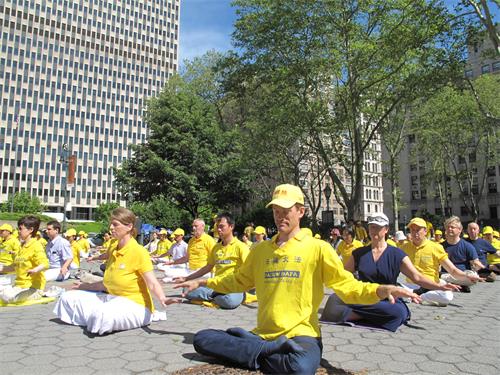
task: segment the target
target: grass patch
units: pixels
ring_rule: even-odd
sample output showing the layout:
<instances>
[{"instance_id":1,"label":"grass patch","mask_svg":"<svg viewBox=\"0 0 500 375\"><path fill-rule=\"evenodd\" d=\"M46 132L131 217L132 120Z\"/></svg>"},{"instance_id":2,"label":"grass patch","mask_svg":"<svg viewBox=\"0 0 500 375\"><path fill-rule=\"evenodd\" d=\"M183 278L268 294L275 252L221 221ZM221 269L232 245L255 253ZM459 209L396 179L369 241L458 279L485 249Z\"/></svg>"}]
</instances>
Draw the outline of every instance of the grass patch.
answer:
<instances>
[{"instance_id":1,"label":"grass patch","mask_svg":"<svg viewBox=\"0 0 500 375\"><path fill-rule=\"evenodd\" d=\"M21 213L0 212L0 220L3 221L16 221L29 214ZM40 214L32 214L35 216L39 217L42 222L49 222L47 221L53 220L53 218Z\"/></svg>"},{"instance_id":2,"label":"grass patch","mask_svg":"<svg viewBox=\"0 0 500 375\"><path fill-rule=\"evenodd\" d=\"M82 230L88 233L92 232L96 233L100 233L104 231L105 229L101 222L68 222L67 224L67 228L73 228L78 232Z\"/></svg>"}]
</instances>

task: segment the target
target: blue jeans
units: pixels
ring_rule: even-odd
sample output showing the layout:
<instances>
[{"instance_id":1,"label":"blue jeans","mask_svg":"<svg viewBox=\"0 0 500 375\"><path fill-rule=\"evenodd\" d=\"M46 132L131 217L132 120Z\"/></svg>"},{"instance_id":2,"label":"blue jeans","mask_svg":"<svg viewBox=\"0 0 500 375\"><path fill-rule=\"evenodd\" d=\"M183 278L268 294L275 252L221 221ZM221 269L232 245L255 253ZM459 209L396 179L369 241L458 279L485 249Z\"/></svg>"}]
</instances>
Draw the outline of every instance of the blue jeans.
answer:
<instances>
[{"instance_id":1,"label":"blue jeans","mask_svg":"<svg viewBox=\"0 0 500 375\"><path fill-rule=\"evenodd\" d=\"M213 289L206 287L200 287L186 294L186 298L190 300L200 300L213 302L223 309L235 309L244 301L245 295L244 293L237 293L223 294L215 292Z\"/></svg>"},{"instance_id":2,"label":"blue jeans","mask_svg":"<svg viewBox=\"0 0 500 375\"><path fill-rule=\"evenodd\" d=\"M202 330L195 335L193 344L196 351L201 354L217 358L236 365L254 370L258 369L264 373L287 374L314 374L319 366L322 354L322 346L321 339L307 336L297 336L291 339L299 350L286 349L282 351L268 355L262 353L264 345L270 342L240 328L231 328L226 331L210 329Z\"/></svg>"}]
</instances>

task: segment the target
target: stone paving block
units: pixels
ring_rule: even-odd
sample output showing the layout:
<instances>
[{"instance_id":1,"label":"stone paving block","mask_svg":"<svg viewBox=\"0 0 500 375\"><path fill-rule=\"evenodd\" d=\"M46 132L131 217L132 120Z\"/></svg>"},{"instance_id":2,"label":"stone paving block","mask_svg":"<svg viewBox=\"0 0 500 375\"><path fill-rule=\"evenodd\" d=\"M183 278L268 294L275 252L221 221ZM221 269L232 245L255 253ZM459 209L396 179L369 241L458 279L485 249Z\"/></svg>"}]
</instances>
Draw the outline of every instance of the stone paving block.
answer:
<instances>
[{"instance_id":1,"label":"stone paving block","mask_svg":"<svg viewBox=\"0 0 500 375\"><path fill-rule=\"evenodd\" d=\"M342 364L342 368L352 371L358 371L362 372L364 371L369 372L369 370L374 369L378 369L377 365L358 360L353 360L351 361L346 361L346 362Z\"/></svg>"},{"instance_id":2,"label":"stone paving block","mask_svg":"<svg viewBox=\"0 0 500 375\"><path fill-rule=\"evenodd\" d=\"M463 356L462 356L466 361L479 363L491 365L496 366L500 366L500 359L497 351L497 355L492 355L488 352L485 353L483 347L483 351L479 354L467 354Z\"/></svg>"},{"instance_id":3,"label":"stone paving block","mask_svg":"<svg viewBox=\"0 0 500 375\"><path fill-rule=\"evenodd\" d=\"M59 357L57 360L53 362L53 365L57 366L57 367L66 369L76 367L86 367L89 361L89 358L80 356L76 355L78 356L68 357Z\"/></svg>"},{"instance_id":4,"label":"stone paving block","mask_svg":"<svg viewBox=\"0 0 500 375\"><path fill-rule=\"evenodd\" d=\"M82 366L78 367L68 367L60 369L55 371L52 375L90 375L94 374L95 370L91 368Z\"/></svg>"},{"instance_id":5,"label":"stone paving block","mask_svg":"<svg viewBox=\"0 0 500 375\"><path fill-rule=\"evenodd\" d=\"M151 360L144 360L140 361L135 361L131 362L125 366L125 369L140 373L160 367L164 365L162 362Z\"/></svg>"},{"instance_id":6,"label":"stone paving block","mask_svg":"<svg viewBox=\"0 0 500 375\"><path fill-rule=\"evenodd\" d=\"M427 361L429 362L424 362L416 364L416 366L420 369L424 371L430 372L437 375L438 374L462 374L462 370L461 372L457 367L452 364L437 362Z\"/></svg>"},{"instance_id":7,"label":"stone paving block","mask_svg":"<svg viewBox=\"0 0 500 375\"><path fill-rule=\"evenodd\" d=\"M58 351L54 350L52 351L57 354L59 358L63 358L67 357L71 358L74 357L79 356L88 360L88 354L91 350L90 348L84 347L73 347L71 348L67 348L56 350ZM92 348L95 350L93 347Z\"/></svg>"},{"instance_id":8,"label":"stone paving block","mask_svg":"<svg viewBox=\"0 0 500 375\"><path fill-rule=\"evenodd\" d=\"M136 343L134 344L120 345L121 350L125 352L134 352L139 351L143 352L146 351L151 350L151 345L150 345L147 343Z\"/></svg>"},{"instance_id":9,"label":"stone paving block","mask_svg":"<svg viewBox=\"0 0 500 375\"><path fill-rule=\"evenodd\" d=\"M457 354L434 353L433 353L427 355L430 360L440 362L453 364L457 365L456 364L466 361L463 357Z\"/></svg>"},{"instance_id":10,"label":"stone paving block","mask_svg":"<svg viewBox=\"0 0 500 375\"><path fill-rule=\"evenodd\" d=\"M15 374L18 375L34 375L32 374L41 375L50 375L54 373L57 369L55 366L51 365L40 365L36 364L38 365L28 366L24 366L16 371Z\"/></svg>"},{"instance_id":11,"label":"stone paving block","mask_svg":"<svg viewBox=\"0 0 500 375\"><path fill-rule=\"evenodd\" d=\"M401 353L403 350L403 348L395 346L387 345L376 345L368 347L369 351L375 353L390 354Z\"/></svg>"},{"instance_id":12,"label":"stone paving block","mask_svg":"<svg viewBox=\"0 0 500 375\"><path fill-rule=\"evenodd\" d=\"M44 346L34 346L36 347L32 347L24 349L23 352L30 355L42 355L46 353L52 353L58 350L59 349L58 347Z\"/></svg>"},{"instance_id":13,"label":"stone paving block","mask_svg":"<svg viewBox=\"0 0 500 375\"><path fill-rule=\"evenodd\" d=\"M152 352L148 351L133 351L122 354L121 357L122 358L129 361L130 362L135 361L148 360L152 359L156 357L156 354Z\"/></svg>"},{"instance_id":14,"label":"stone paving block","mask_svg":"<svg viewBox=\"0 0 500 375\"><path fill-rule=\"evenodd\" d=\"M399 374L405 374L410 372L415 371L415 365L416 364L403 361L386 361L388 362L383 362L379 364L380 368L392 374L398 373Z\"/></svg>"},{"instance_id":15,"label":"stone paving block","mask_svg":"<svg viewBox=\"0 0 500 375\"><path fill-rule=\"evenodd\" d=\"M117 348L111 348L113 349L108 349L94 350L87 354L88 357L94 359L100 359L113 358L120 357L123 353L123 351L122 351Z\"/></svg>"},{"instance_id":16,"label":"stone paving block","mask_svg":"<svg viewBox=\"0 0 500 375\"><path fill-rule=\"evenodd\" d=\"M363 353L364 353L368 352L368 348L366 346L362 346L358 345L348 344L348 345L337 346L337 351L354 354Z\"/></svg>"},{"instance_id":17,"label":"stone paving block","mask_svg":"<svg viewBox=\"0 0 500 375\"><path fill-rule=\"evenodd\" d=\"M21 352L4 352L6 353L1 353L0 358L0 363L2 363L2 366L1 364L0 369L3 365L3 363L9 362L13 362L21 359L27 356L25 353Z\"/></svg>"},{"instance_id":18,"label":"stone paving block","mask_svg":"<svg viewBox=\"0 0 500 375\"><path fill-rule=\"evenodd\" d=\"M456 346L457 342L462 340L460 339L462 338L457 338L457 339L453 341L452 345L441 346L437 346L436 349L438 352L445 353L453 354L462 355L470 353L470 350L466 347ZM469 344L470 346L470 341Z\"/></svg>"},{"instance_id":19,"label":"stone paving block","mask_svg":"<svg viewBox=\"0 0 500 375\"><path fill-rule=\"evenodd\" d=\"M111 373L112 371L122 369L128 362L120 358L113 357L113 358L98 359L96 360L90 361L88 365L96 370L98 370L102 372L103 373Z\"/></svg>"},{"instance_id":20,"label":"stone paving block","mask_svg":"<svg viewBox=\"0 0 500 375\"><path fill-rule=\"evenodd\" d=\"M367 353L359 353L355 355L356 359L372 363L375 363L379 365L384 362L391 361L392 361L391 356L389 355L377 353L369 352L365 352Z\"/></svg>"},{"instance_id":21,"label":"stone paving block","mask_svg":"<svg viewBox=\"0 0 500 375\"><path fill-rule=\"evenodd\" d=\"M31 355L19 360L20 363L25 365L28 366L36 364L41 366L50 364L56 361L57 361L58 357L56 355L52 354L43 354L39 355Z\"/></svg>"},{"instance_id":22,"label":"stone paving block","mask_svg":"<svg viewBox=\"0 0 500 375\"><path fill-rule=\"evenodd\" d=\"M463 373L471 374L486 375L498 375L498 366L496 369L496 367L475 362L463 362L465 363L460 363L456 365Z\"/></svg>"},{"instance_id":23,"label":"stone paving block","mask_svg":"<svg viewBox=\"0 0 500 375\"><path fill-rule=\"evenodd\" d=\"M415 363L419 363L424 361L428 361L427 357L423 355L410 353L393 353L395 354L391 354L391 356L395 361L406 362L414 364Z\"/></svg>"}]
</instances>

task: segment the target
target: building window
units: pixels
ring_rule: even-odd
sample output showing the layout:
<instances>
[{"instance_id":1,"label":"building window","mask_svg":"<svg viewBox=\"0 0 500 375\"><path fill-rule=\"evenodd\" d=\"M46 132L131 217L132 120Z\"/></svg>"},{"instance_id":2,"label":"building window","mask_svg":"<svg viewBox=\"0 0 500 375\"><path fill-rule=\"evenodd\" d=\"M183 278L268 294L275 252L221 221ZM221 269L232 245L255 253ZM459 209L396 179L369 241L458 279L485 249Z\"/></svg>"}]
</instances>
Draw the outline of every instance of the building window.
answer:
<instances>
[{"instance_id":1,"label":"building window","mask_svg":"<svg viewBox=\"0 0 500 375\"><path fill-rule=\"evenodd\" d=\"M487 65L483 65L481 68L481 72L482 74L489 73L490 73L491 69L490 70L490 66L488 63Z\"/></svg>"},{"instance_id":2,"label":"building window","mask_svg":"<svg viewBox=\"0 0 500 375\"><path fill-rule=\"evenodd\" d=\"M489 206L490 215L490 219L498 219L498 210L497 206Z\"/></svg>"},{"instance_id":3,"label":"building window","mask_svg":"<svg viewBox=\"0 0 500 375\"><path fill-rule=\"evenodd\" d=\"M488 184L488 192L491 193L497 193L497 186L496 182L492 182Z\"/></svg>"},{"instance_id":4,"label":"building window","mask_svg":"<svg viewBox=\"0 0 500 375\"><path fill-rule=\"evenodd\" d=\"M496 176L496 170L495 166L491 166L493 167L488 167L487 171L487 175L488 177L492 177Z\"/></svg>"},{"instance_id":5,"label":"building window","mask_svg":"<svg viewBox=\"0 0 500 375\"><path fill-rule=\"evenodd\" d=\"M467 216L469 215L469 211L467 207L463 206L460 207L460 212L461 216Z\"/></svg>"}]
</instances>

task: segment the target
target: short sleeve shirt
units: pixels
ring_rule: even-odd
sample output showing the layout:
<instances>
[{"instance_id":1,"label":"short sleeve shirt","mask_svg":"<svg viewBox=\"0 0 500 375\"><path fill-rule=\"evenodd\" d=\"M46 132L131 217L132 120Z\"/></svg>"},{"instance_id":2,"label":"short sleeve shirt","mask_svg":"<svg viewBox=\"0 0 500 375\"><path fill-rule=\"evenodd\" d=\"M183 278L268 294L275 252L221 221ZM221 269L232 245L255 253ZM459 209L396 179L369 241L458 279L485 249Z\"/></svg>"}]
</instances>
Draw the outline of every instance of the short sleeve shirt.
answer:
<instances>
[{"instance_id":1,"label":"short sleeve shirt","mask_svg":"<svg viewBox=\"0 0 500 375\"><path fill-rule=\"evenodd\" d=\"M397 279L400 272L401 263L407 255L399 248L391 246L387 246L377 261L375 263L373 256L371 246L366 246L361 248L354 250L352 254L355 264L355 268L358 272L359 278L361 281L372 282L383 284L397 284Z\"/></svg>"},{"instance_id":2,"label":"short sleeve shirt","mask_svg":"<svg viewBox=\"0 0 500 375\"><path fill-rule=\"evenodd\" d=\"M21 246L19 240L13 236L9 236L11 237L5 241L0 242L0 263L7 265L11 265L13 262Z\"/></svg>"},{"instance_id":3,"label":"short sleeve shirt","mask_svg":"<svg viewBox=\"0 0 500 375\"><path fill-rule=\"evenodd\" d=\"M234 270L242 265L249 253L248 246L236 238L233 238L230 243L225 246L220 242L215 245L208 258L208 264L215 264L214 275L217 276L227 275L234 272Z\"/></svg>"},{"instance_id":4,"label":"short sleeve shirt","mask_svg":"<svg viewBox=\"0 0 500 375\"><path fill-rule=\"evenodd\" d=\"M473 245L476 250L478 257L478 258L484 266L488 266L488 262L487 257L488 254L495 254L496 250L489 242L482 238L478 238L475 240L471 240L470 238L466 240L466 241L472 245Z\"/></svg>"},{"instance_id":5,"label":"short sleeve shirt","mask_svg":"<svg viewBox=\"0 0 500 375\"><path fill-rule=\"evenodd\" d=\"M353 240L351 244L347 244L347 242L343 241L339 244L338 248L338 252L342 259L343 264L345 265L347 261L351 256L352 253L355 249L363 247L363 245L361 242L357 240Z\"/></svg>"},{"instance_id":6,"label":"short sleeve shirt","mask_svg":"<svg viewBox=\"0 0 500 375\"><path fill-rule=\"evenodd\" d=\"M215 240L210 236L204 232L199 238L193 237L189 240L188 245L189 269L195 270L205 266L207 264L207 260L210 253L215 244Z\"/></svg>"},{"instance_id":7,"label":"short sleeve shirt","mask_svg":"<svg viewBox=\"0 0 500 375\"><path fill-rule=\"evenodd\" d=\"M22 288L33 288L42 290L45 288L46 280L43 272L39 272L32 274L28 274L27 271L43 264L48 269L48 261L44 250L42 244L34 238L31 238L30 240L22 245L14 260L14 263L16 275L15 286Z\"/></svg>"},{"instance_id":8,"label":"short sleeve shirt","mask_svg":"<svg viewBox=\"0 0 500 375\"><path fill-rule=\"evenodd\" d=\"M146 307L152 312L154 308L150 293L142 274L154 270L149 253L132 237L123 248L119 249L115 248L110 252L103 281L104 285L109 293L113 295L125 297L137 303Z\"/></svg>"},{"instance_id":9,"label":"short sleeve shirt","mask_svg":"<svg viewBox=\"0 0 500 375\"><path fill-rule=\"evenodd\" d=\"M471 269L470 260L478 259L478 255L475 248L471 244L461 238L458 243L453 245L450 244L446 241L442 244L449 257L450 261L459 269L463 271Z\"/></svg>"},{"instance_id":10,"label":"short sleeve shirt","mask_svg":"<svg viewBox=\"0 0 500 375\"><path fill-rule=\"evenodd\" d=\"M46 253L49 263L49 268L59 268L63 265L66 260L73 258L73 254L72 252L70 243L65 239L60 236L57 236L47 244L46 249Z\"/></svg>"},{"instance_id":11,"label":"short sleeve shirt","mask_svg":"<svg viewBox=\"0 0 500 375\"><path fill-rule=\"evenodd\" d=\"M427 239L426 238L420 246L416 246L411 242L402 245L402 249L409 257L409 258L419 272L437 282L439 282L439 275L440 263L444 260L448 258L448 255L440 244L438 244ZM414 282L408 279L410 282Z\"/></svg>"}]
</instances>

